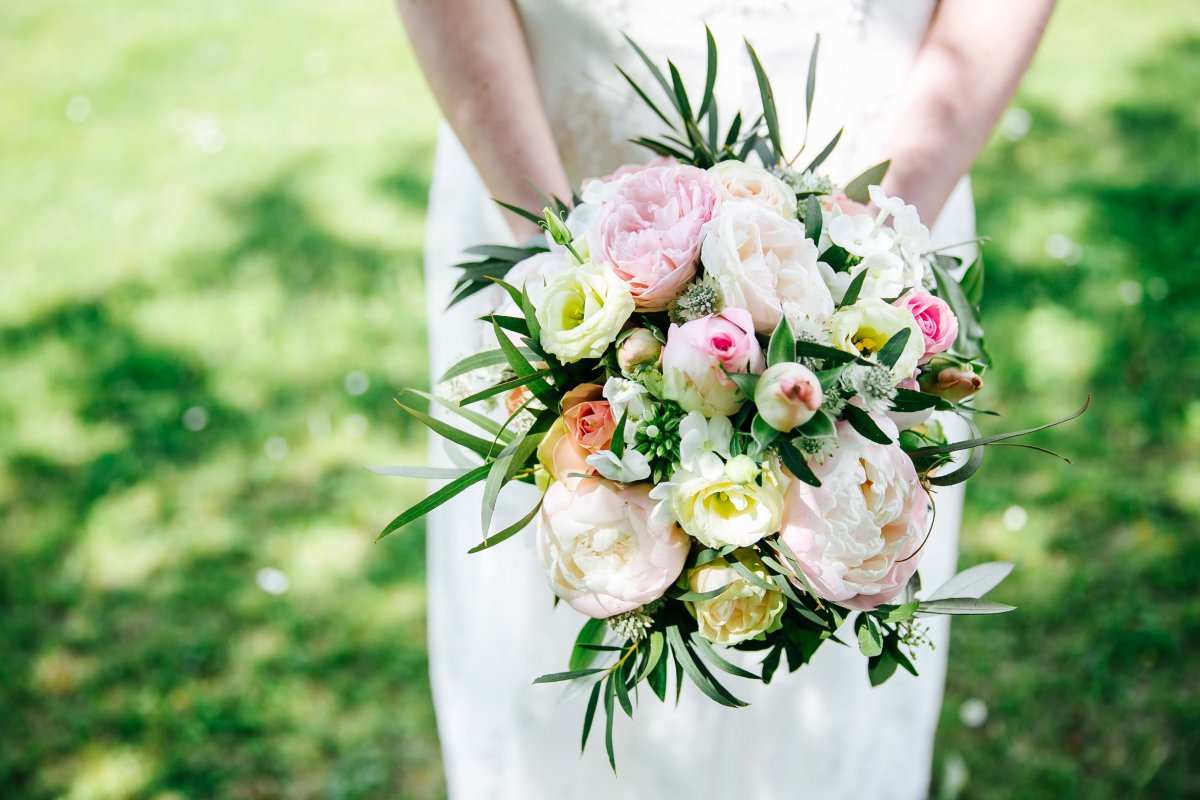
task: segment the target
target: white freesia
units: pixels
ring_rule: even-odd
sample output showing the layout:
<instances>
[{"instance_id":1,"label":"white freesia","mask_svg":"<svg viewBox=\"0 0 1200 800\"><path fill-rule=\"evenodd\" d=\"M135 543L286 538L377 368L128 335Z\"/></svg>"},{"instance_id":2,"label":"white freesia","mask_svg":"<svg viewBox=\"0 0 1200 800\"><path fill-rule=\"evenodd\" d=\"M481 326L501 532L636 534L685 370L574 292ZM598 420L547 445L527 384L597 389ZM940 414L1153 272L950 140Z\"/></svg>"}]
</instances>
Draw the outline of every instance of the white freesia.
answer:
<instances>
[{"instance_id":1,"label":"white freesia","mask_svg":"<svg viewBox=\"0 0 1200 800\"><path fill-rule=\"evenodd\" d=\"M721 198L726 201L746 200L772 211L787 219L796 218L797 204L795 192L785 183L765 169L736 160L727 160L719 163L707 170L716 184Z\"/></svg>"},{"instance_id":2,"label":"white freesia","mask_svg":"<svg viewBox=\"0 0 1200 800\"><path fill-rule=\"evenodd\" d=\"M899 251L906 267L904 279L908 286L918 285L924 272L921 256L928 250L930 239L929 229L921 222L919 213L915 206L906 203L900 198L887 196L881 187L872 185L868 189L871 201L883 214L891 216L894 233L894 248Z\"/></svg>"},{"instance_id":3,"label":"white freesia","mask_svg":"<svg viewBox=\"0 0 1200 800\"><path fill-rule=\"evenodd\" d=\"M773 469L753 470L759 474L746 480L745 462L752 459L730 459L725 474L716 480L684 471L673 476L670 497L671 512L684 531L708 547L718 548L730 545L749 546L778 531L781 523L786 480L781 473Z\"/></svg>"},{"instance_id":4,"label":"white freesia","mask_svg":"<svg viewBox=\"0 0 1200 800\"><path fill-rule=\"evenodd\" d=\"M721 457L729 458L733 432L733 427L727 416L715 415L710 419L706 419L700 412L692 411L682 420L679 427L680 439L679 451L681 467L687 471L701 474L709 480L718 480L724 472L724 462Z\"/></svg>"},{"instance_id":5,"label":"white freesia","mask_svg":"<svg viewBox=\"0 0 1200 800\"><path fill-rule=\"evenodd\" d=\"M861 257L865 257L873 253L890 252L894 243L894 232L882 226L882 220L865 213L843 214L834 217L829 224L829 234L831 242L841 247L851 254Z\"/></svg>"},{"instance_id":6,"label":"white freesia","mask_svg":"<svg viewBox=\"0 0 1200 800\"><path fill-rule=\"evenodd\" d=\"M586 358L598 358L615 339L634 310L634 303L628 285L607 267L593 264L584 264L552 276L547 281L536 308L536 315L541 327L541 345L565 363L571 363Z\"/></svg>"},{"instance_id":7,"label":"white freesia","mask_svg":"<svg viewBox=\"0 0 1200 800\"><path fill-rule=\"evenodd\" d=\"M851 305L838 310L831 319L833 346L842 351L865 357L871 357L878 353L891 337L903 329L909 329L908 339L900 355L891 370L894 383L912 376L924 351L923 335L913 316L908 310L890 305L879 298L864 298Z\"/></svg>"},{"instance_id":8,"label":"white freesia","mask_svg":"<svg viewBox=\"0 0 1200 800\"><path fill-rule=\"evenodd\" d=\"M741 200L722 203L715 218L705 225L701 257L707 276L716 281L726 307L743 308L750 312L756 332L770 335L785 313L791 318L807 316L817 320L827 319L833 311L833 300L818 268L818 253L815 244L805 236L803 225L794 219L785 219L756 203Z\"/></svg>"},{"instance_id":9,"label":"white freesia","mask_svg":"<svg viewBox=\"0 0 1200 800\"><path fill-rule=\"evenodd\" d=\"M635 438L637 429L636 423L642 420L650 410L650 399L648 390L638 382L617 377L611 377L606 380L601 394L609 403L613 418L618 421L624 416L628 417L624 431L625 444L632 444Z\"/></svg>"},{"instance_id":10,"label":"white freesia","mask_svg":"<svg viewBox=\"0 0 1200 800\"><path fill-rule=\"evenodd\" d=\"M620 458L610 450L599 451L587 457L586 462L592 467L604 478L622 483L633 483L650 478L651 468L644 454L629 447Z\"/></svg>"}]
</instances>

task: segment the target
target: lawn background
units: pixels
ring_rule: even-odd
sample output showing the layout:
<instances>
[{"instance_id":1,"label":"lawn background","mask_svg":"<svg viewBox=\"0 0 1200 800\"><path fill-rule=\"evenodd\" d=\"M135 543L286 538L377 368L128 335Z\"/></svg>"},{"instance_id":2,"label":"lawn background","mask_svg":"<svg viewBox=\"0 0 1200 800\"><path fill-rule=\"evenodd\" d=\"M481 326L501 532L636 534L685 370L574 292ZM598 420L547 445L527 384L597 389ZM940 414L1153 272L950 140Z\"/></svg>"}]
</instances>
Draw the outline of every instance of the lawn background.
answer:
<instances>
[{"instance_id":1,"label":"lawn background","mask_svg":"<svg viewBox=\"0 0 1200 800\"><path fill-rule=\"evenodd\" d=\"M393 391L426 381L420 263L422 223L436 113L389 6L382 2L42 2L0 6L0 546L0 796L7 798L434 798L444 795L424 658L423 538L418 528L372 546L372 535L421 488L370 476L358 465L420 460L424 437L393 410ZM1015 427L1067 412L1094 393L1087 418L1037 439L1076 458L1072 468L1021 451L995 450L969 497L962 563L1009 558L1020 566L1002 594L1022 607L1009 617L957 622L937 754L935 796L948 798L1200 796L1200 600L1200 313L1200 11L1193 0L1146 0L1133 9L1115 0L1065 0L1018 100L975 170L980 230L990 235L985 316L999 370L990 377L986 400Z\"/></svg>"}]
</instances>

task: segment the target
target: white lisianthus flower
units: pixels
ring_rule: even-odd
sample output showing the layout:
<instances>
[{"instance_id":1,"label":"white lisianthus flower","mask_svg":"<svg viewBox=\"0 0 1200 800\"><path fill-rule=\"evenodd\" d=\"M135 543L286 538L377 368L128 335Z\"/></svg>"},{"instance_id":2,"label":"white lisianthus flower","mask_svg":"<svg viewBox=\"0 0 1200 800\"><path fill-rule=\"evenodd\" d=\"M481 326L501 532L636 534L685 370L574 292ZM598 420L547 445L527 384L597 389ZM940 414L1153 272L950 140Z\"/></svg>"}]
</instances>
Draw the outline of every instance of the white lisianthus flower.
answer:
<instances>
[{"instance_id":1,"label":"white lisianthus flower","mask_svg":"<svg viewBox=\"0 0 1200 800\"><path fill-rule=\"evenodd\" d=\"M796 194L788 185L765 169L735 160L726 160L708 169L709 174L717 185L718 193L724 201L748 201L774 212L786 219L795 219L797 208Z\"/></svg>"},{"instance_id":2,"label":"white lisianthus flower","mask_svg":"<svg viewBox=\"0 0 1200 800\"><path fill-rule=\"evenodd\" d=\"M713 220L705 225L701 256L707 277L716 282L726 307L741 308L748 310L757 332L768 335L774 331L785 312L791 319L803 315L818 320L827 319L833 311L833 300L818 268L818 253L815 244L805 236L803 225L794 219L786 219L755 203L739 200L722 203Z\"/></svg>"},{"instance_id":3,"label":"white lisianthus flower","mask_svg":"<svg viewBox=\"0 0 1200 800\"><path fill-rule=\"evenodd\" d=\"M881 221L869 214L860 213L856 214L842 214L832 218L829 224L829 234L831 242L841 247L854 256L865 257L874 253L889 252L894 244L893 232L882 226Z\"/></svg>"},{"instance_id":4,"label":"white lisianthus flower","mask_svg":"<svg viewBox=\"0 0 1200 800\"><path fill-rule=\"evenodd\" d=\"M680 466L685 470L700 474L709 480L718 480L724 472L725 466L721 457L729 458L733 432L733 427L728 417L717 415L708 420L699 411L691 411L680 423L679 429L680 437Z\"/></svg>"},{"instance_id":5,"label":"white lisianthus flower","mask_svg":"<svg viewBox=\"0 0 1200 800\"><path fill-rule=\"evenodd\" d=\"M924 351L923 335L913 315L906 309L890 305L877 298L866 298L858 301L852 305L838 310L831 319L831 328L834 347L842 351L865 357L871 357L878 353L890 338L902 329L909 329L910 334L902 352L891 371L895 383L912 376Z\"/></svg>"},{"instance_id":6,"label":"white lisianthus flower","mask_svg":"<svg viewBox=\"0 0 1200 800\"><path fill-rule=\"evenodd\" d=\"M715 644L728 646L759 637L780 627L780 619L787 603L782 592L767 589L747 579L724 560L715 560L690 571L688 575L688 588L695 593L710 592L727 586L724 592L711 599L698 601L686 601L686 605L697 621L699 634ZM738 549L732 555L737 561L765 583L770 583L770 573L760 558L751 549Z\"/></svg>"},{"instance_id":7,"label":"white lisianthus flower","mask_svg":"<svg viewBox=\"0 0 1200 800\"><path fill-rule=\"evenodd\" d=\"M541 345L566 364L586 358L598 358L615 339L634 310L634 303L627 284L606 267L593 264L584 264L572 269L555 274L547 281L536 308L536 315L541 327Z\"/></svg>"},{"instance_id":8,"label":"white lisianthus flower","mask_svg":"<svg viewBox=\"0 0 1200 800\"><path fill-rule=\"evenodd\" d=\"M555 594L577 610L593 618L605 618L630 611L661 597L682 571L689 549L689 541L674 523L657 522L650 517L654 504L645 485L621 485L597 479L583 481L573 490L560 483L551 484L545 495L537 526L537 551Z\"/></svg>"},{"instance_id":9,"label":"white lisianthus flower","mask_svg":"<svg viewBox=\"0 0 1200 800\"><path fill-rule=\"evenodd\" d=\"M718 548L730 545L749 546L778 531L781 523L785 477L773 469L759 470L751 458L739 456L727 463L725 474L715 481L694 473L682 472L672 477L671 510L684 531L708 547ZM746 460L753 469L746 471Z\"/></svg>"},{"instance_id":10,"label":"white lisianthus flower","mask_svg":"<svg viewBox=\"0 0 1200 800\"><path fill-rule=\"evenodd\" d=\"M866 440L844 422L837 425L838 446L831 458L812 466L822 484L817 488L794 480L787 493L781 539L794 552L805 575L821 598L859 609L868 609L897 599L918 566L920 548L928 531L929 501L910 459L897 444L881 445ZM884 416L873 416L874 421L890 436L898 435L895 426Z\"/></svg>"},{"instance_id":11,"label":"white lisianthus flower","mask_svg":"<svg viewBox=\"0 0 1200 800\"><path fill-rule=\"evenodd\" d=\"M550 252L538 253L513 265L505 277L505 281L518 289L526 289L536 307L548 281L558 274L571 270L575 262L563 248L560 252ZM520 314L519 310L507 292L497 285L488 291L498 292L494 306L500 314Z\"/></svg>"},{"instance_id":12,"label":"white lisianthus flower","mask_svg":"<svg viewBox=\"0 0 1200 800\"><path fill-rule=\"evenodd\" d=\"M599 451L587 457L585 461L606 479L623 483L633 483L648 479L651 474L651 468L645 455L629 447L620 458L610 450Z\"/></svg>"}]
</instances>

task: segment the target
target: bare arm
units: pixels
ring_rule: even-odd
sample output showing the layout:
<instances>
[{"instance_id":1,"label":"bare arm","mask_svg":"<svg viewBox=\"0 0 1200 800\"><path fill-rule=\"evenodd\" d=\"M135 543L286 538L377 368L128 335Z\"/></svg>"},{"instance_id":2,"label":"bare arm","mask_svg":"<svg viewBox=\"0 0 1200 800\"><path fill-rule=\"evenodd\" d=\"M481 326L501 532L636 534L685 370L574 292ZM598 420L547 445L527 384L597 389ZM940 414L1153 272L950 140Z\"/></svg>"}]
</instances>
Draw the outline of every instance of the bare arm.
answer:
<instances>
[{"instance_id":1,"label":"bare arm","mask_svg":"<svg viewBox=\"0 0 1200 800\"><path fill-rule=\"evenodd\" d=\"M923 219L932 225L957 182L970 168L1010 100L1030 62L1054 6L1053 0L941 0L915 61L908 87L900 101L896 126L890 138L887 151L893 162L883 183L886 191L916 205Z\"/></svg>"},{"instance_id":2,"label":"bare arm","mask_svg":"<svg viewBox=\"0 0 1200 800\"><path fill-rule=\"evenodd\" d=\"M537 211L541 206L537 191L569 199L571 192L538 91L528 47L517 11L511 0L397 0L397 6L417 56L440 107L495 198ZM537 231L533 224L510 214L509 222L519 239Z\"/></svg>"}]
</instances>

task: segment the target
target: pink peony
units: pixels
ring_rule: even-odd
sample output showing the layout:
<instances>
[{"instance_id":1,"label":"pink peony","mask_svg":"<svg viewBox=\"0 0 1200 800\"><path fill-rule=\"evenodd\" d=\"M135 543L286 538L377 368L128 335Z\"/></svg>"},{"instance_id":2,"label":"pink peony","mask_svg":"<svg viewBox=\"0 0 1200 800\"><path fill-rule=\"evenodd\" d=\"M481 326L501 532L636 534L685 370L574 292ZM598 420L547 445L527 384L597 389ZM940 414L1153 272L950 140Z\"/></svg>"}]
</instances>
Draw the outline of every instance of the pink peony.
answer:
<instances>
[{"instance_id":1,"label":"pink peony","mask_svg":"<svg viewBox=\"0 0 1200 800\"><path fill-rule=\"evenodd\" d=\"M781 537L796 556L803 572L821 598L863 611L897 599L919 564L919 551L928 532L930 502L910 459L896 444L882 445L867 441L844 422L837 425L838 450L823 463L811 465L823 484L816 488L797 480L790 483L785 499ZM876 423L894 438L898 431L884 416L873 416Z\"/></svg>"},{"instance_id":2,"label":"pink peony","mask_svg":"<svg viewBox=\"0 0 1200 800\"><path fill-rule=\"evenodd\" d=\"M592 260L610 265L618 276L629 285L637 308L643 311L662 311L678 295L695 274L701 241L701 227L713 217L718 195L712 180L705 171L686 165L648 167L623 176L592 230L589 246Z\"/></svg>"},{"instance_id":3,"label":"pink peony","mask_svg":"<svg viewBox=\"0 0 1200 800\"><path fill-rule=\"evenodd\" d=\"M734 414L746 399L725 372L760 373L765 369L765 357L755 336L753 319L745 309L729 308L718 314L705 317L680 325L671 325L662 355L665 397L679 403L686 411L699 411L706 416Z\"/></svg>"},{"instance_id":4,"label":"pink peony","mask_svg":"<svg viewBox=\"0 0 1200 800\"><path fill-rule=\"evenodd\" d=\"M924 337L925 353L919 363L926 363L935 355L949 349L956 340L958 333L958 320L948 304L939 298L923 291L913 291L897 301L896 305L906 309L913 315Z\"/></svg>"},{"instance_id":5,"label":"pink peony","mask_svg":"<svg viewBox=\"0 0 1200 800\"><path fill-rule=\"evenodd\" d=\"M578 611L594 618L605 618L634 609L661 597L682 571L690 546L688 537L672 522L654 521L652 513L657 501L650 499L648 484L622 485L599 479L582 480L574 490L560 483L553 484L545 494L537 528L537 549L554 593Z\"/></svg>"}]
</instances>

